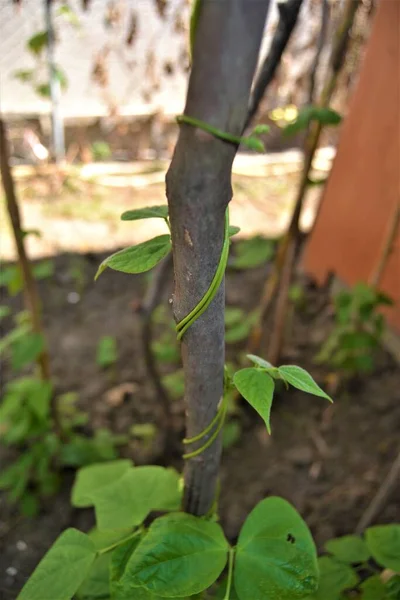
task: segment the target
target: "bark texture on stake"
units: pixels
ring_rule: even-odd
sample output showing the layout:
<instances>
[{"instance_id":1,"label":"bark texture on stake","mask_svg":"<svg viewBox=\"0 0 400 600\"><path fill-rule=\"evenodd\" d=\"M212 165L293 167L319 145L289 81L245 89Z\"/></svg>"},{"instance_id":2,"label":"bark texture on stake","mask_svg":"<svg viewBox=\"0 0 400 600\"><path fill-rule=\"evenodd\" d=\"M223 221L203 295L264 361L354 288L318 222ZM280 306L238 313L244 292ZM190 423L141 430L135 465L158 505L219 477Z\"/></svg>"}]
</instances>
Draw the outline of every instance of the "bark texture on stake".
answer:
<instances>
[{"instance_id":1,"label":"bark texture on stake","mask_svg":"<svg viewBox=\"0 0 400 600\"><path fill-rule=\"evenodd\" d=\"M177 323L192 310L206 292L218 266L223 240L224 214L231 197L231 167L237 148L191 126L182 125L167 179L167 192L172 232L175 286L173 298L174 315ZM192 71L190 78L185 113L235 135L241 135L246 118L249 94L259 52L269 1L230 0L226 1L203 0L196 31ZM204 430L214 417L223 392L224 348L224 288L223 283L207 311L185 332L182 342L182 355L185 378L185 399L187 415L187 437L192 437ZM196 515L204 515L210 510L215 499L221 450L220 436L207 450L187 462L185 473L184 510Z\"/></svg>"},{"instance_id":2,"label":"bark texture on stake","mask_svg":"<svg viewBox=\"0 0 400 600\"><path fill-rule=\"evenodd\" d=\"M17 199L9 161L9 153L5 123L0 116L0 168L3 186L6 199L6 205L10 220L18 258L18 262L21 270L24 286L23 290L26 308L29 312L31 317L33 331L44 336L42 324L40 300L35 279L32 272L31 265L27 256L24 243L21 221ZM50 379L50 372L48 355L46 349L38 356L38 364L42 379L46 380Z\"/></svg>"}]
</instances>

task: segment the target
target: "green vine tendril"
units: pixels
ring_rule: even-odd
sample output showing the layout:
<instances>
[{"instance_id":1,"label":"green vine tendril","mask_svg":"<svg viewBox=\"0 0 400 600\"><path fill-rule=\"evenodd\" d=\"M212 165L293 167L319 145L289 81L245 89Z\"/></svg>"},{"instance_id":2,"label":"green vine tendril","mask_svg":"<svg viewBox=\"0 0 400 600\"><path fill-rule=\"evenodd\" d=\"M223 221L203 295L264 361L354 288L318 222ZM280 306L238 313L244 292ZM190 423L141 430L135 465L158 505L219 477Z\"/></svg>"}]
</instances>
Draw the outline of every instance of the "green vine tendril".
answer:
<instances>
[{"instance_id":1,"label":"green vine tendril","mask_svg":"<svg viewBox=\"0 0 400 600\"><path fill-rule=\"evenodd\" d=\"M189 327L205 312L217 293L223 279L228 259L229 249L229 212L227 208L225 215L224 239L220 258L216 272L208 289L202 298L189 314L176 325L177 338L180 340ZM201 129L222 140L236 145L245 144L248 148L261 152L265 151L264 143L257 137L261 134L268 132L269 128L265 125L259 125L255 128L250 136L238 136L225 132L206 123L196 118L185 115L180 115L175 118L179 124L187 124ZM201 432L194 437L182 440L184 444L191 444L203 439L214 429L208 440L199 448L183 455L183 459L188 459L198 456L210 446L217 437L223 427L227 410L227 397L224 384L224 394L216 415L209 425Z\"/></svg>"},{"instance_id":2,"label":"green vine tendril","mask_svg":"<svg viewBox=\"0 0 400 600\"><path fill-rule=\"evenodd\" d=\"M207 291L203 297L190 313L176 325L177 337L180 340L189 327L202 315L211 303L217 292L223 279L227 263L229 250L229 214L227 209L225 216L224 240L219 263L213 279Z\"/></svg>"},{"instance_id":3,"label":"green vine tendril","mask_svg":"<svg viewBox=\"0 0 400 600\"><path fill-rule=\"evenodd\" d=\"M244 144L250 149L259 152L265 152L265 147L262 141L257 137L260 135L268 132L270 128L266 125L257 125L250 136L238 136L224 131L194 117L186 115L180 115L176 117L178 124L187 124L199 128L224 141L230 143L237 145Z\"/></svg>"}]
</instances>

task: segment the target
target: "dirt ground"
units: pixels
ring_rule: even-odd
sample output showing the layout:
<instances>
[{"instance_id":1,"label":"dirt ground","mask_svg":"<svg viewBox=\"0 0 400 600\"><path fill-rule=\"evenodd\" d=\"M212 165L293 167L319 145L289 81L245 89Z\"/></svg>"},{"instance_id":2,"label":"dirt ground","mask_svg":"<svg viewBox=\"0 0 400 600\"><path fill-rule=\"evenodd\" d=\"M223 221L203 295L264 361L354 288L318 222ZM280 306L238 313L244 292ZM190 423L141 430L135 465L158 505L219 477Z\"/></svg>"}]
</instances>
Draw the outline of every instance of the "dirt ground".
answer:
<instances>
[{"instance_id":1,"label":"dirt ground","mask_svg":"<svg viewBox=\"0 0 400 600\"><path fill-rule=\"evenodd\" d=\"M13 169L25 229L38 231L43 235L31 235L25 238L30 257L34 258L66 252L99 252L144 241L153 235L165 233L165 224L157 219L138 221L133 224L120 221L120 214L126 210L144 206L166 203L165 192L165 175L168 162L151 160L128 163L92 163L80 167L71 165L58 172L52 166L32 167L21 165ZM301 152L293 150L288 152L266 155L253 155L239 154L235 160L233 172L233 189L234 195L230 210L231 224L240 224L242 230L239 236L247 237L258 233L273 238L280 236L287 226L295 197L301 166ZM6 213L4 197L0 194L0 223L1 229L0 258L11 261L14 257L14 246ZM302 227L307 230L312 224L322 188L316 186L309 189L302 216ZM332 148L322 148L314 161L315 176L321 178L329 170L334 153Z\"/></svg>"},{"instance_id":2,"label":"dirt ground","mask_svg":"<svg viewBox=\"0 0 400 600\"><path fill-rule=\"evenodd\" d=\"M398 450L400 417L398 364L382 349L377 355L375 373L364 381L342 389L334 396L335 402L332 406L323 400L292 390L277 393L272 412L272 437L268 436L256 414L241 406L235 418L241 423L242 433L237 443L224 452L221 470L221 489L220 512L222 524L228 537L234 540L248 511L267 494L282 495L298 508L310 526L320 548L329 537L351 532L388 471ZM162 412L146 375L139 342L139 318L135 310L142 297L146 282L146 276L129 276L108 270L94 285L93 276L104 254L66 254L55 257L55 272L52 278L40 282L46 329L51 352L52 370L59 392L76 391L79 395L80 405L89 412L91 427L106 426L118 433L127 432L132 423L154 423L162 429ZM69 495L73 472L65 472L62 490L57 496L46 501L39 516L32 520L20 518L0 499L0 600L10 600L14 598L45 551L65 527L73 526L87 530L93 523L92 511L71 509ZM321 384L326 384L327 371L313 364L313 357L327 334L331 321L327 293L306 282L306 300L303 307L295 311L292 323L292 335L285 349L282 363L294 363L310 370ZM247 311L254 307L269 269L265 267L243 271L228 270L226 290L227 306L241 306ZM114 376L101 371L95 361L97 343L103 335L114 335L117 341L118 361ZM153 445L145 450L134 440L122 449L122 455L132 457L137 463L156 461L163 465L158 434ZM172 464L178 468L182 466L179 441L184 435L183 404L179 399L173 403L175 447L170 450ZM400 488L396 489L376 521L382 523L400 519ZM121 382L134 384L132 397L116 406L107 401L107 392ZM242 343L228 346L228 359L235 359L243 348ZM12 299L10 303L17 309L20 299ZM168 308L168 293L163 301Z\"/></svg>"}]
</instances>

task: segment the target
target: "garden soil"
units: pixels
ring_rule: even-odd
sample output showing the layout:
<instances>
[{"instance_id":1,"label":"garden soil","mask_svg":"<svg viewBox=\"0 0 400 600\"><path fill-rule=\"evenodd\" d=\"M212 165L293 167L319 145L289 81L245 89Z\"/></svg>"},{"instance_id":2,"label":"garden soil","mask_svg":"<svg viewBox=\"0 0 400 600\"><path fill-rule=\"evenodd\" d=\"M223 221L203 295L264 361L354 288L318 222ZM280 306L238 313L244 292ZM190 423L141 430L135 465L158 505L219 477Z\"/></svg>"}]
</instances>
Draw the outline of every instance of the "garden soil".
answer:
<instances>
[{"instance_id":1,"label":"garden soil","mask_svg":"<svg viewBox=\"0 0 400 600\"><path fill-rule=\"evenodd\" d=\"M292 502L308 522L320 550L327 539L354 531L355 526L388 472L399 449L400 414L399 367L383 348L377 354L374 373L363 381L340 385L334 395L334 404L295 390L278 390L271 415L272 436L268 436L264 425L254 412L239 403L233 418L240 425L241 433L236 443L224 451L221 470L221 494L219 510L222 524L228 537L234 541L247 514L258 501L268 495L280 495ZM106 427L116 433L128 433L132 424L153 423L159 428L152 443L146 444L134 438L121 449L122 456L132 457L136 464L157 463L182 467L180 441L184 435L183 400L172 400L174 444L164 452L162 446L163 412L146 373L140 345L140 319L138 310L148 278L144 276L129 276L107 270L94 285L93 276L104 255L63 254L54 258L55 272L53 278L39 282L44 305L44 318L51 354L51 365L58 392L77 392L80 406L90 414L88 433L97 427ZM22 518L7 504L3 495L0 500L0 600L13 600L37 563L62 530L71 526L87 530L94 524L91 510L74 510L69 503L73 471L64 471L61 493L44 501L40 514L33 519ZM291 308L287 323L289 336L281 363L297 364L311 371L322 386L331 385L334 378L328 371L314 363L314 357L333 323L327 290L318 290L310 282L300 279L306 293L300 305ZM268 271L267 267L243 271L228 269L226 291L227 306L240 306L247 311L254 309ZM111 334L117 339L118 359L115 368L103 371L96 365L96 350L100 337ZM392 493L376 520L377 524L400 520L400 485ZM232 360L244 351L244 343L228 346L228 359ZM3 466L11 454L4 447L0 449L0 461ZM16 309L20 308L21 299L5 299ZM163 302L168 312L170 290L166 290ZM3 376L5 381L10 377L5 364Z\"/></svg>"}]
</instances>

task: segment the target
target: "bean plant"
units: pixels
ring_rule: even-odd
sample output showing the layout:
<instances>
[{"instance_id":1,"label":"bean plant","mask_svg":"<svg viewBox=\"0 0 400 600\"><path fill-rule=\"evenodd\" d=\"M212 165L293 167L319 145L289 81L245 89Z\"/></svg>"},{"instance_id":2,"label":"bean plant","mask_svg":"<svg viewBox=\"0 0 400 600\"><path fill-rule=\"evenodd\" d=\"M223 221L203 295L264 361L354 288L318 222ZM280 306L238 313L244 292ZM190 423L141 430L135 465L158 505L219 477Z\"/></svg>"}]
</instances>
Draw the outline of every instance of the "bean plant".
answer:
<instances>
[{"instance_id":1,"label":"bean plant","mask_svg":"<svg viewBox=\"0 0 400 600\"><path fill-rule=\"evenodd\" d=\"M131 460L122 459L80 468L72 490L71 501L75 508L94 508L96 526L87 534L71 527L61 534L39 564L19 595L18 600L59 600L107 598L114 600L160 600L164 598L219 598L225 600L290 600L303 598L309 600L338 600L353 589L364 600L398 598L399 578L392 573L400 570L400 525L375 526L368 529L364 537L348 536L330 541L326 546L327 554L318 559L315 543L305 522L293 506L282 498L271 496L258 503L246 518L235 545L228 541L219 522L217 499L210 513L200 517L181 511L183 480L176 470L159 466L134 466ZM195 438L182 440L192 449L183 456L187 460L199 457L216 438L224 425L229 391L233 386L260 416L271 434L270 416L276 381L329 401L329 397L305 370L295 365L274 366L260 356L248 355L249 365L231 375L226 368L224 392L216 417L204 431ZM171 250L171 236L167 233L109 256L99 267L97 277L107 268L129 273L141 273L153 267ZM167 206L156 206L125 212L121 219L162 218L170 226ZM390 570L391 577L381 578L381 568ZM178 334L187 323L177 326Z\"/></svg>"},{"instance_id":2,"label":"bean plant","mask_svg":"<svg viewBox=\"0 0 400 600\"><path fill-rule=\"evenodd\" d=\"M78 467L96 462L118 458L117 445L127 442L126 436L116 436L106 429L100 429L90 438L82 434L82 429L89 421L88 415L77 407L78 396L74 393L57 394L53 381L39 377L36 361L46 345L43 333L33 332L31 313L25 310L13 315L13 326L0 342L0 357L8 365L14 377L5 387L0 406L0 437L4 445L19 452L9 467L2 469L0 476L0 490L6 490L9 503L17 505L22 514L31 517L38 513L42 500L56 493L61 485L61 472L64 467ZM0 284L7 287L9 294L15 295L22 291L23 283L19 266L10 266L3 269ZM54 266L51 261L44 261L33 266L33 274L37 280L52 276ZM3 304L0 308L0 319L11 318L11 309Z\"/></svg>"},{"instance_id":3,"label":"bean plant","mask_svg":"<svg viewBox=\"0 0 400 600\"><path fill-rule=\"evenodd\" d=\"M371 372L374 366L374 355L381 342L385 327L385 320L383 314L379 312L381 307L391 305L392 301L387 295L360 281L352 289L339 292L334 299L334 325L330 334L316 357L317 362L326 363L348 375L356 375Z\"/></svg>"}]
</instances>

